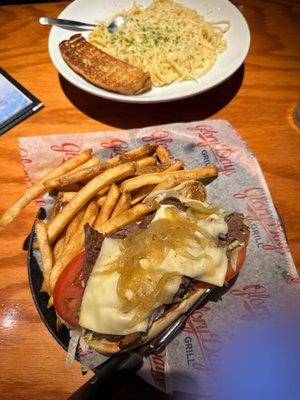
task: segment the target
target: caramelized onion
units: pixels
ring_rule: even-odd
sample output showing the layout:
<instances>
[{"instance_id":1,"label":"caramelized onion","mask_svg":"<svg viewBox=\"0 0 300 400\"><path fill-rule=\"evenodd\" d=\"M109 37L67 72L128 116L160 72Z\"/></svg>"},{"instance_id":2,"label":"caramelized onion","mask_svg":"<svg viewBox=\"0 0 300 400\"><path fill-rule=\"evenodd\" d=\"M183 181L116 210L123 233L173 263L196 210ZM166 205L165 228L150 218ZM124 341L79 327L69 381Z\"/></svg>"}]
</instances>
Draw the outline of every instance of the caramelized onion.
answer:
<instances>
[{"instance_id":1,"label":"caramelized onion","mask_svg":"<svg viewBox=\"0 0 300 400\"><path fill-rule=\"evenodd\" d=\"M165 273L160 279L157 284L155 288L150 294L149 296L144 296L138 304L136 310L134 317L131 321L130 326L133 326L143 320L146 315L152 310L156 303L161 304L168 304L171 300L173 296L171 293L171 295L164 289L169 281L178 276L178 273Z\"/></svg>"},{"instance_id":2,"label":"caramelized onion","mask_svg":"<svg viewBox=\"0 0 300 400\"><path fill-rule=\"evenodd\" d=\"M203 203L199 201L191 200L189 200L185 203L189 208L187 212L187 215L199 219L203 219L207 218L211 215L217 213L220 209L220 207L215 207L208 204Z\"/></svg>"},{"instance_id":3,"label":"caramelized onion","mask_svg":"<svg viewBox=\"0 0 300 400\"><path fill-rule=\"evenodd\" d=\"M121 253L119 257L110 263L104 271L96 272L97 275L111 273L116 271L120 274L117 286L117 291L121 304L122 312L130 312L135 311L131 323L133 325L139 322L148 315L156 304L168 304L172 299L173 295L169 293L165 289L167 284L171 282L174 278L180 276L178 273L166 273L162 275L156 268L162 263L170 250L171 249L185 257L195 260L205 260L212 272L214 268L211 257L200 252L198 256L191 254L188 248L192 245L199 249L203 249L210 243L215 245L215 238L197 225L196 221L181 212L175 207L167 207L165 211L167 218L161 218L151 223L147 229L134 232L131 233L121 241L120 247Z\"/></svg>"}]
</instances>

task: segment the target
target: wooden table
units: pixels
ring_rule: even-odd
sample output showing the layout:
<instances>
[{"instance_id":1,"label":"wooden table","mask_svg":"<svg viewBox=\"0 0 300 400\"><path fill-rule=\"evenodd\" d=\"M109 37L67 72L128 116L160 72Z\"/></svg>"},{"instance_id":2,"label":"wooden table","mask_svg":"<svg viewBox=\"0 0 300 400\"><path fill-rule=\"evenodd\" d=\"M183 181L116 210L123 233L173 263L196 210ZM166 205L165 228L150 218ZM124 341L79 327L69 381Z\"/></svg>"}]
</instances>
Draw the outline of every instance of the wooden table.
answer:
<instances>
[{"instance_id":1,"label":"wooden table","mask_svg":"<svg viewBox=\"0 0 300 400\"><path fill-rule=\"evenodd\" d=\"M300 254L299 250L300 234L299 168L300 138L299 131L292 120L292 112L300 95L299 48L297 4L291 0L277 0L260 2L255 0L234 1L248 21L252 36L251 48L245 64L226 82L209 92L191 99L175 103L146 106L119 104L91 96L79 90L60 77L51 63L47 49L49 28L38 25L39 16L57 16L67 3L8 6L0 7L1 45L1 66L45 103L45 108L18 125L1 137L0 192L0 213L26 188L18 148L17 137L24 136L105 130L109 127L124 129L180 121L199 120L212 117L228 119L255 153L263 170L274 200L286 227L290 248L296 264L300 267ZM79 365L74 365L72 369L65 369L65 353L52 338L39 318L29 291L26 268L26 253L21 249L24 239L30 230L37 208L31 204L15 222L1 233L1 283L0 322L1 329L0 350L1 376L0 395L1 399L64 399L88 378L81 376ZM153 392L135 388L134 393L145 398L153 398ZM129 388L123 388L115 398L131 397Z\"/></svg>"}]
</instances>

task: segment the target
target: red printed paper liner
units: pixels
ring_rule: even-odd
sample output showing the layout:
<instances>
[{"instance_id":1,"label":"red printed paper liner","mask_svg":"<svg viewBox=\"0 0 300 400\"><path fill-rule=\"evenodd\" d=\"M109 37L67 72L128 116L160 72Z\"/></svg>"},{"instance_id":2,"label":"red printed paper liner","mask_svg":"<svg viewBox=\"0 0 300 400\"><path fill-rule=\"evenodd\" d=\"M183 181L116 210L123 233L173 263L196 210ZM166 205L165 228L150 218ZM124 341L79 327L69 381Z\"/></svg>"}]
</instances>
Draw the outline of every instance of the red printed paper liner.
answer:
<instances>
[{"instance_id":1,"label":"red printed paper liner","mask_svg":"<svg viewBox=\"0 0 300 400\"><path fill-rule=\"evenodd\" d=\"M146 381L167 392L180 391L195 393L209 383L211 372L218 363L220 351L225 335L240 322L265 320L293 293L300 288L298 276L285 238L285 234L257 160L249 148L229 123L223 119L185 123L180 123L122 131L107 131L19 138L21 156L27 183L33 182L48 171L74 155L90 147L94 150L99 157L105 159L124 152L135 146L147 143L163 144L167 147L172 160L183 159L186 168L213 163L217 164L220 170L219 177L208 186L209 202L222 205L224 209L240 212L251 220L251 237L244 266L234 286L222 297L222 301L210 302L191 316L184 330L168 346L164 354L149 356L139 373ZM81 359L86 368L92 368L102 362L104 357L94 352L88 352L88 356ZM47 197L38 201L39 206L48 201Z\"/></svg>"}]
</instances>

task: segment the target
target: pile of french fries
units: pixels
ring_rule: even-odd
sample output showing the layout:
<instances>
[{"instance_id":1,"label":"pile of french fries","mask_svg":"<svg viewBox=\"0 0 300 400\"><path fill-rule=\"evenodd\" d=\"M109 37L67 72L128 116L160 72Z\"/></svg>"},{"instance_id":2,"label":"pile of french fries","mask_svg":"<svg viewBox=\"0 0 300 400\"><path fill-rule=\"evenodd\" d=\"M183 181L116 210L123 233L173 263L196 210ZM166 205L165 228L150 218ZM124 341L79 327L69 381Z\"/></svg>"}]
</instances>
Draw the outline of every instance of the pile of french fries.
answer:
<instances>
[{"instance_id":1,"label":"pile of french fries","mask_svg":"<svg viewBox=\"0 0 300 400\"><path fill-rule=\"evenodd\" d=\"M36 245L41 254L44 280L41 290L46 292L50 295L49 306L53 304L52 296L56 281L68 263L83 250L84 242L84 225L88 224L105 235L110 235L130 223L136 222L149 213L157 209L160 205L154 200L143 201L151 192L175 187L182 182L193 179L199 180L218 175L218 168L214 165L183 170L183 161L171 162L168 152L164 146L147 144L131 150L124 154L104 161L94 156L91 149L86 150L70 159L47 174L25 192L0 218L0 226L5 226L12 222L23 209L34 199L48 192L55 193L56 198L50 215L47 222L36 220L35 229L37 241Z\"/></svg>"}]
</instances>

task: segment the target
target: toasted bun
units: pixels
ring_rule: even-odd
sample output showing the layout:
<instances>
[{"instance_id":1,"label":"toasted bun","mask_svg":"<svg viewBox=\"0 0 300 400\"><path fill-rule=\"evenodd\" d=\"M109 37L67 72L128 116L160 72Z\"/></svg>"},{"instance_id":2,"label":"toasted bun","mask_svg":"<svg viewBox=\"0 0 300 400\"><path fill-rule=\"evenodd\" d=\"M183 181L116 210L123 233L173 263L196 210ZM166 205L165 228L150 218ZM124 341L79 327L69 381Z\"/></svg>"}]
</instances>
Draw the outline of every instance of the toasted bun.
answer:
<instances>
[{"instance_id":1,"label":"toasted bun","mask_svg":"<svg viewBox=\"0 0 300 400\"><path fill-rule=\"evenodd\" d=\"M207 198L207 194L205 186L200 182L196 180L190 180L186 181L171 189L161 190L151 192L145 199L144 202L153 198L158 199L156 200L161 201L166 198L173 197L180 199L181 198L191 199L200 201L205 202Z\"/></svg>"},{"instance_id":2,"label":"toasted bun","mask_svg":"<svg viewBox=\"0 0 300 400\"><path fill-rule=\"evenodd\" d=\"M192 199L204 202L207 200L207 192L205 186L200 182L195 180L191 180L185 182L174 188L181 196L190 199Z\"/></svg>"},{"instance_id":3,"label":"toasted bun","mask_svg":"<svg viewBox=\"0 0 300 400\"><path fill-rule=\"evenodd\" d=\"M146 343L152 340L162 332L173 322L177 319L183 314L187 312L198 300L205 291L207 289L197 289L196 291L192 292L190 296L186 299L178 303L171 305L169 309L162 315L158 319L154 321L151 327L147 333L143 338L143 340L135 344L130 347L124 348L125 347L119 348L120 342L121 341L111 342L105 339L98 340L85 337L85 340L89 346L102 354L106 355L110 355L122 353L129 351Z\"/></svg>"}]
</instances>

